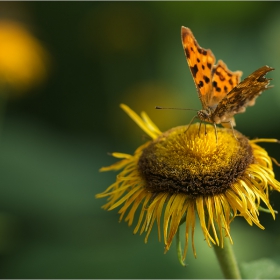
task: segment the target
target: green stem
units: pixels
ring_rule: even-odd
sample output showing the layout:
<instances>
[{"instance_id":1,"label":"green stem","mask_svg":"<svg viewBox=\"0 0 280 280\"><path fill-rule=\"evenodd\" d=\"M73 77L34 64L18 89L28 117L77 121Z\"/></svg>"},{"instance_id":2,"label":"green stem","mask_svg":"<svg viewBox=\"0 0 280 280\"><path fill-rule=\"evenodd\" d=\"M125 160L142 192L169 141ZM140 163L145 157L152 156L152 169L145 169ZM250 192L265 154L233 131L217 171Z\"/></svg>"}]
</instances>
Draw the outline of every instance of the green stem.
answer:
<instances>
[{"instance_id":1,"label":"green stem","mask_svg":"<svg viewBox=\"0 0 280 280\"><path fill-rule=\"evenodd\" d=\"M232 245L230 242L229 238L224 238L224 244L223 248L222 248L218 246L214 245L214 249L221 268L225 278L228 279L241 279L241 276L237 263L233 250Z\"/></svg>"}]
</instances>

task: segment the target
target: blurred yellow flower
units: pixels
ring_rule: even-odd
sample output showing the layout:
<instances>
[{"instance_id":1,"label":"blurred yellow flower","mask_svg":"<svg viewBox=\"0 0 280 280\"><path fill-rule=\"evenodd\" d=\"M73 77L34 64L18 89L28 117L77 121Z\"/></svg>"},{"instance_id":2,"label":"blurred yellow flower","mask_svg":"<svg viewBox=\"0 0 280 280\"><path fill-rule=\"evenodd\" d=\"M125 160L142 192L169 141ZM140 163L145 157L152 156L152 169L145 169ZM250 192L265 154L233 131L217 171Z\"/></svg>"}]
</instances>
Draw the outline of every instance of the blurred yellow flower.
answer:
<instances>
[{"instance_id":1,"label":"blurred yellow flower","mask_svg":"<svg viewBox=\"0 0 280 280\"><path fill-rule=\"evenodd\" d=\"M30 34L28 30L22 25L13 21L5 20L1 20L0 23L0 88L12 87L14 89L21 92L41 82L45 79L47 72L48 55L37 39Z\"/></svg>"}]
</instances>

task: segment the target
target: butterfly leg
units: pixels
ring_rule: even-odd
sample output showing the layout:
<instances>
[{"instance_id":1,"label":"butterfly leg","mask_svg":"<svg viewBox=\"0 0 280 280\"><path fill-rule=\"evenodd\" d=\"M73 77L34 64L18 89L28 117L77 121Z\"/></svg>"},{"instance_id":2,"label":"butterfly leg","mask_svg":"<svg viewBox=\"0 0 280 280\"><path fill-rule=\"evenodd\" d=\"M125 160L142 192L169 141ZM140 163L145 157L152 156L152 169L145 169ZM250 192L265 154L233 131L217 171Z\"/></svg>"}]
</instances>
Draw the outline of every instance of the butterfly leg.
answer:
<instances>
[{"instance_id":1,"label":"butterfly leg","mask_svg":"<svg viewBox=\"0 0 280 280\"><path fill-rule=\"evenodd\" d=\"M231 120L229 120L230 125L234 136L237 141L238 141L238 140L234 132L233 125Z\"/></svg>"},{"instance_id":2,"label":"butterfly leg","mask_svg":"<svg viewBox=\"0 0 280 280\"><path fill-rule=\"evenodd\" d=\"M186 133L193 122L195 118L197 118L196 114L191 120L189 124L188 125L187 129L185 130L185 134Z\"/></svg>"},{"instance_id":3,"label":"butterfly leg","mask_svg":"<svg viewBox=\"0 0 280 280\"><path fill-rule=\"evenodd\" d=\"M206 123L204 123L205 127L205 137L207 134Z\"/></svg>"},{"instance_id":4,"label":"butterfly leg","mask_svg":"<svg viewBox=\"0 0 280 280\"><path fill-rule=\"evenodd\" d=\"M198 137L200 137L200 132L202 121L200 119L200 122L198 132Z\"/></svg>"},{"instance_id":5,"label":"butterfly leg","mask_svg":"<svg viewBox=\"0 0 280 280\"><path fill-rule=\"evenodd\" d=\"M216 145L218 145L218 141L217 130L216 123L213 123L215 131L216 141Z\"/></svg>"}]
</instances>

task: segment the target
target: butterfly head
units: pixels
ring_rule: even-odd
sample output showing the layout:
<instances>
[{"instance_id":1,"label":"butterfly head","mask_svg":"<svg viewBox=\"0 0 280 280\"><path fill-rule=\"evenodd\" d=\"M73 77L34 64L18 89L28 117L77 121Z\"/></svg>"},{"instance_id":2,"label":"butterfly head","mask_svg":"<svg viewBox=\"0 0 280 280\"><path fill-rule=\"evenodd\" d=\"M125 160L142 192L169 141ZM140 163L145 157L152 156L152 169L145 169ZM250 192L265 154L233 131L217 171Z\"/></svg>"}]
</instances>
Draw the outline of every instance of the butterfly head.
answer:
<instances>
[{"instance_id":1,"label":"butterfly head","mask_svg":"<svg viewBox=\"0 0 280 280\"><path fill-rule=\"evenodd\" d=\"M197 114L198 118L202 121L204 121L212 123L213 121L212 122L211 116L212 112L210 108L206 108L208 109L203 109L198 111Z\"/></svg>"}]
</instances>

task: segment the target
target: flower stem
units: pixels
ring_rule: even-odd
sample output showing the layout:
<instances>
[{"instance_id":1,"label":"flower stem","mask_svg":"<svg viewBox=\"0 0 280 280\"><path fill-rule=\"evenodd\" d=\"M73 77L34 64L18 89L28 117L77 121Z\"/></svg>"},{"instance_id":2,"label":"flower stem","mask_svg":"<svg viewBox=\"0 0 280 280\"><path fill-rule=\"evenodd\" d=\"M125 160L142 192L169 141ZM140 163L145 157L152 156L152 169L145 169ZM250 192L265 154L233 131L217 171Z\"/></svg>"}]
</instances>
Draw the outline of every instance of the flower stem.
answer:
<instances>
[{"instance_id":1,"label":"flower stem","mask_svg":"<svg viewBox=\"0 0 280 280\"><path fill-rule=\"evenodd\" d=\"M230 242L229 238L224 238L224 243L222 248L218 246L214 245L214 249L221 268L225 278L228 279L241 279L241 276L237 263L233 250L232 245Z\"/></svg>"}]
</instances>

